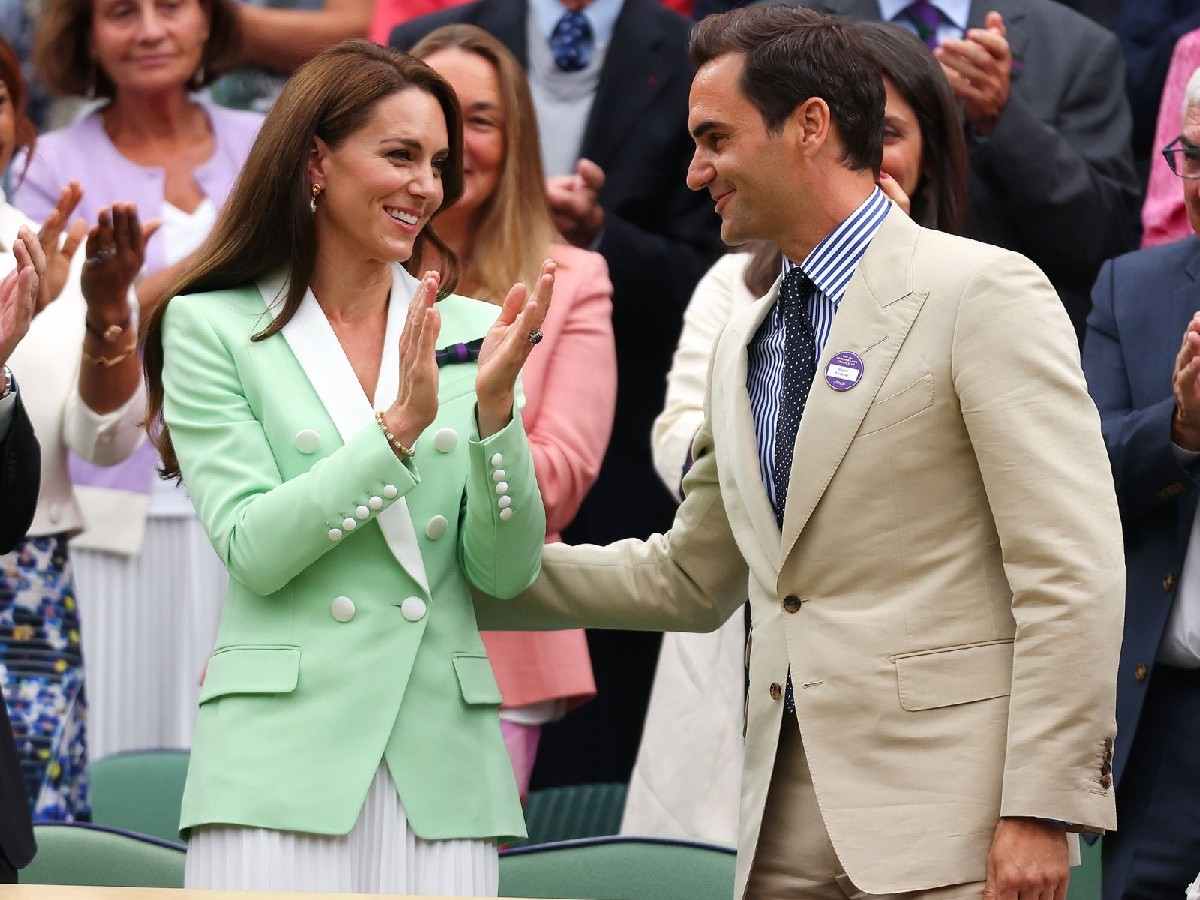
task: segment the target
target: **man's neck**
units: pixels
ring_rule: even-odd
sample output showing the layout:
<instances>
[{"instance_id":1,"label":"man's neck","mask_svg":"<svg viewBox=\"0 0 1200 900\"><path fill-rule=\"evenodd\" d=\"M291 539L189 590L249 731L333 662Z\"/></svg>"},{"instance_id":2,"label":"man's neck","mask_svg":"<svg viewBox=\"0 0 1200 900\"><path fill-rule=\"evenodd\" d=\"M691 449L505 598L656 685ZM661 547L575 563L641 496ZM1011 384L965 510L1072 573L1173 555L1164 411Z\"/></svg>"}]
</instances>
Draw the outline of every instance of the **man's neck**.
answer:
<instances>
[{"instance_id":1,"label":"man's neck","mask_svg":"<svg viewBox=\"0 0 1200 900\"><path fill-rule=\"evenodd\" d=\"M777 241L784 255L795 262L802 262L811 252L818 245L867 200L876 187L872 174L868 171L864 173L847 172L848 177L831 179L820 186L814 185L808 193L804 207L798 210L792 227L786 236Z\"/></svg>"}]
</instances>

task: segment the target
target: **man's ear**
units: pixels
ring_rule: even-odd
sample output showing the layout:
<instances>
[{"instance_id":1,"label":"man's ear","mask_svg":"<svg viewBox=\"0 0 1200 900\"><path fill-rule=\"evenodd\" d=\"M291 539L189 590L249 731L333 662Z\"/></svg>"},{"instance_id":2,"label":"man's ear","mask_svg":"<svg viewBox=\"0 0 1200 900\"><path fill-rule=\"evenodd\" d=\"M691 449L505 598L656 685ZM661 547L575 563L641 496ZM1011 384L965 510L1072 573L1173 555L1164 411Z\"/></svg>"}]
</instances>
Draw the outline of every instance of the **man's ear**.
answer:
<instances>
[{"instance_id":1,"label":"man's ear","mask_svg":"<svg viewBox=\"0 0 1200 900\"><path fill-rule=\"evenodd\" d=\"M819 97L811 97L797 106L791 115L788 125L793 129L796 148L803 156L810 157L815 156L825 145L829 139L831 127L831 115L827 103Z\"/></svg>"},{"instance_id":2,"label":"man's ear","mask_svg":"<svg viewBox=\"0 0 1200 900\"><path fill-rule=\"evenodd\" d=\"M330 150L327 144L318 136L314 136L314 143L309 155L307 171L310 184L317 184L325 186L329 161Z\"/></svg>"}]
</instances>

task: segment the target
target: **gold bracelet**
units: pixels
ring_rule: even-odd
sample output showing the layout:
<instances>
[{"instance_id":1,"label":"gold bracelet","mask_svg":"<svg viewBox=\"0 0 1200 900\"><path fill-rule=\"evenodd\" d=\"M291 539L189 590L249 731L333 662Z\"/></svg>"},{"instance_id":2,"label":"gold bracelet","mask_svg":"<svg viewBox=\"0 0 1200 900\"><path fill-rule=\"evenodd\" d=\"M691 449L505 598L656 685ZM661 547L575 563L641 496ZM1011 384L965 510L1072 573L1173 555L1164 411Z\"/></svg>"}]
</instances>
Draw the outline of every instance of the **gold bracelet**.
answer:
<instances>
[{"instance_id":1,"label":"gold bracelet","mask_svg":"<svg viewBox=\"0 0 1200 900\"><path fill-rule=\"evenodd\" d=\"M104 368L110 368L117 365L135 353L137 349L137 342L135 341L126 348L124 352L116 356L111 357L90 355L86 350L82 350L82 359L87 363L100 366Z\"/></svg>"},{"instance_id":2,"label":"gold bracelet","mask_svg":"<svg viewBox=\"0 0 1200 900\"><path fill-rule=\"evenodd\" d=\"M402 461L410 459L415 455L415 447L405 447L393 433L389 429L385 422L382 412L376 410L375 418L379 426L386 438L392 450Z\"/></svg>"}]
</instances>

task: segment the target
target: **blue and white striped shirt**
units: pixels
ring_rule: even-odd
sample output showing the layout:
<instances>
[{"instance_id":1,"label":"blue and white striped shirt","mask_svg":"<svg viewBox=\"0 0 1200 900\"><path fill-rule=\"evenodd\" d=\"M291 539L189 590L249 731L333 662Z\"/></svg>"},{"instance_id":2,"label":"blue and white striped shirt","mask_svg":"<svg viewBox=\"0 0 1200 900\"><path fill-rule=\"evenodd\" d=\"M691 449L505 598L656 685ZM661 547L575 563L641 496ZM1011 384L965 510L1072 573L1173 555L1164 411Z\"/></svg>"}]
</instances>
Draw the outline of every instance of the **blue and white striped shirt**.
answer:
<instances>
[{"instance_id":1,"label":"blue and white striped shirt","mask_svg":"<svg viewBox=\"0 0 1200 900\"><path fill-rule=\"evenodd\" d=\"M815 356L819 361L830 332L834 317L847 287L868 246L891 207L891 201L877 188L856 210L818 244L799 266L817 288L809 303L809 310L815 333ZM772 504L776 503L774 473L775 426L781 397L785 358L786 331L781 306L776 302L749 345L747 384L756 432L761 474ZM784 274L797 264L785 257L783 267Z\"/></svg>"}]
</instances>

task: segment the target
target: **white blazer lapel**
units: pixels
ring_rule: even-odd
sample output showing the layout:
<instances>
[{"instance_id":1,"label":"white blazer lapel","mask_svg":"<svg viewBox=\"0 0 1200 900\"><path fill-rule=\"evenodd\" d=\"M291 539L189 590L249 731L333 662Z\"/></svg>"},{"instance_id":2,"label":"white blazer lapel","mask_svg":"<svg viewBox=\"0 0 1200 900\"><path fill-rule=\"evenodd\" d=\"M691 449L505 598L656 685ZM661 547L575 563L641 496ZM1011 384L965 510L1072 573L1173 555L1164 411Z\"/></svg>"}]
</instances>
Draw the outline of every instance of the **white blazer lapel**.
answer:
<instances>
[{"instance_id":1,"label":"white blazer lapel","mask_svg":"<svg viewBox=\"0 0 1200 900\"><path fill-rule=\"evenodd\" d=\"M398 274L394 274L381 367L374 404L369 402L334 332L311 290L307 290L297 311L281 331L314 391L335 425L343 444L364 427L373 422L375 408L384 409L395 399L398 383L398 343L413 288ZM405 498L400 498L378 514L377 521L392 553L411 578L428 594L429 586L416 534ZM258 287L269 313L275 315L278 309L275 301L286 287L286 273L280 272L259 280Z\"/></svg>"}]
</instances>

